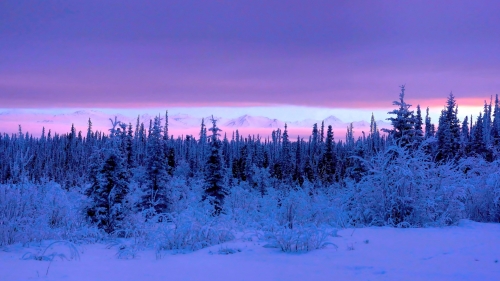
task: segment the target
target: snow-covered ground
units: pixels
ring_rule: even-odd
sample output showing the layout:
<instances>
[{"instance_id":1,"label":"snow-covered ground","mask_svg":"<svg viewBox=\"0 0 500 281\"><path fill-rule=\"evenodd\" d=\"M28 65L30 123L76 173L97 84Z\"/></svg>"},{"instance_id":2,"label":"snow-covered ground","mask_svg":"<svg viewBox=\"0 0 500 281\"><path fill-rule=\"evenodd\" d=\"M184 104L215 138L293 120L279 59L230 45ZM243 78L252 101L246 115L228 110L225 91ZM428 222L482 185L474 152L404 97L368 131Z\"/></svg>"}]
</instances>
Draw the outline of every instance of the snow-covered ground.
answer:
<instances>
[{"instance_id":1,"label":"snow-covered ground","mask_svg":"<svg viewBox=\"0 0 500 281\"><path fill-rule=\"evenodd\" d=\"M78 246L80 259L68 261L56 258L53 262L21 259L26 252L36 253L50 243L45 241L42 246L23 247L19 245L13 245L0 250L0 281L19 280L199 280L500 280L500 224L474 222L463 220L456 226L440 228L398 229L386 227L378 228L345 229L338 231L339 237L332 237L328 240L335 245L331 244L322 249L306 253L294 254L284 253L275 248L264 247L267 241L259 241L252 233L240 234L236 240L189 253L181 254L166 252L162 253L160 258L152 251L139 252L138 258L125 260L117 258L117 247L108 248L106 244L95 244ZM59 248L49 249L46 253L68 251L68 247L60 245ZM235 252L229 255L220 253Z\"/></svg>"}]
</instances>

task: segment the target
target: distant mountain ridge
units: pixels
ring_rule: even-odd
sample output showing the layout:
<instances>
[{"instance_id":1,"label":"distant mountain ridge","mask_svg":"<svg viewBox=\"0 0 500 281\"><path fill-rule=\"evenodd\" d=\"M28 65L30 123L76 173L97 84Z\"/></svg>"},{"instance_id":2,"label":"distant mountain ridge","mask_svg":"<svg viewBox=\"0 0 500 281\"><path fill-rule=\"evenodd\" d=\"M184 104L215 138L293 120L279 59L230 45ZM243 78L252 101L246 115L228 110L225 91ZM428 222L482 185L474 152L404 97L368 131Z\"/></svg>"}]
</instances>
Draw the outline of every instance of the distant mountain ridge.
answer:
<instances>
[{"instance_id":1,"label":"distant mountain ridge","mask_svg":"<svg viewBox=\"0 0 500 281\"><path fill-rule=\"evenodd\" d=\"M144 123L146 129L149 125L149 121L156 117L165 118L164 112L157 115L144 114L137 116L129 116L121 114L111 114L96 110L80 110L69 113L52 114L35 112L11 110L9 111L0 112L0 121L4 121L17 122L22 125L27 122L50 125L55 124L70 126L74 123L78 127L86 126L90 118L94 126L103 127L110 126L109 118L114 119L115 115L121 121L125 123L130 123L135 127L138 117L140 122ZM352 122L346 122L333 115L321 120L307 118L297 121L290 121L276 119L263 116L256 116L245 114L235 118L224 118L217 116L213 116L219 127L224 128L236 129L241 128L271 129L284 128L285 124L290 128L312 128L315 123L320 128L322 122L324 122L325 129L330 125L336 129L344 129L352 123L354 128L369 128L370 122L365 120L361 120ZM202 119L207 127L211 126L212 115L202 118L180 113L174 114L168 116L169 128L174 129L185 129L200 128ZM390 123L382 120L376 120L378 129L391 127Z\"/></svg>"},{"instance_id":2,"label":"distant mountain ridge","mask_svg":"<svg viewBox=\"0 0 500 281\"><path fill-rule=\"evenodd\" d=\"M236 118L230 119L222 124L223 126L233 128L244 128L248 127L257 128L279 128L284 127L285 122L281 121L277 119L272 119L267 117L257 116L252 116L247 114Z\"/></svg>"}]
</instances>

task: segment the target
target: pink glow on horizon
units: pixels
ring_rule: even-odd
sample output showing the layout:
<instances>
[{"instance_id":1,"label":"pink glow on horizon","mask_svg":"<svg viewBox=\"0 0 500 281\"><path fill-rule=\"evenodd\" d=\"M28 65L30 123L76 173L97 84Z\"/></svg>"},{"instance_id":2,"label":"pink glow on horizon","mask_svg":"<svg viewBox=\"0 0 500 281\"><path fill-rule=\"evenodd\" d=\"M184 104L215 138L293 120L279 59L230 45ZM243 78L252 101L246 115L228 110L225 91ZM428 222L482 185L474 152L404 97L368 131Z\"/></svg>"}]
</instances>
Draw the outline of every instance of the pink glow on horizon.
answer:
<instances>
[{"instance_id":1,"label":"pink glow on horizon","mask_svg":"<svg viewBox=\"0 0 500 281\"><path fill-rule=\"evenodd\" d=\"M67 121L65 122L60 120L55 123L31 122L25 119L22 123L18 118L12 119L2 118L2 124L0 133L17 134L20 125L24 134L28 133L36 137L41 137L43 127L46 135L51 131L52 137L56 133L60 135L69 133L71 128L71 122ZM221 140L225 133L230 141L237 129L241 137L246 138L250 135L255 137L260 136L262 141L266 138L271 138L272 132L275 128L253 128L249 127L241 128L229 128L221 126ZM291 141L296 141L298 136L307 142L312 132L312 128L307 128L288 126L287 131ZM169 135L173 135L176 138L181 136L191 135L198 139L199 137L199 128L169 128ZM108 119L107 122L101 122L97 123L93 121L92 131L99 131L108 134L110 128ZM85 137L88 127L85 120L79 120L79 122L73 122L77 133L81 132ZM340 140L345 141L345 136L348 128L333 128L334 136L335 140ZM355 127L353 130L355 138L361 137L363 130L367 136L370 128L366 127ZM283 133L284 128L280 128L281 132ZM135 131L135 124L133 124L134 128ZM326 127L325 134L326 136Z\"/></svg>"}]
</instances>

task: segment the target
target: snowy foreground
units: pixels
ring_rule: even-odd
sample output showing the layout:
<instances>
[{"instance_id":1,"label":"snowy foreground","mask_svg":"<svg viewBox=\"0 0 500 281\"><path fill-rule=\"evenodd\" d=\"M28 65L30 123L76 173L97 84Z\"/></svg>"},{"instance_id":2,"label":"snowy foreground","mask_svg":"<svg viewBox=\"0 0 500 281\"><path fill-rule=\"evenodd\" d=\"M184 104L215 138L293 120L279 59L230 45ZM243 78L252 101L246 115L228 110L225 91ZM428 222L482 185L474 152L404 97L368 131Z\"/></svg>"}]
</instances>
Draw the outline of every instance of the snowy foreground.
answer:
<instances>
[{"instance_id":1,"label":"snowy foreground","mask_svg":"<svg viewBox=\"0 0 500 281\"><path fill-rule=\"evenodd\" d=\"M219 280L500 280L500 224L475 222L463 220L456 226L440 228L398 229L386 227L378 228L345 229L338 231L338 237L329 237L330 244L323 249L301 254L286 254L274 248L265 247L267 241L260 241L250 233L240 234L236 240L182 255L164 251L159 259L154 251L143 251L134 259L117 259L118 247L104 244L95 244L78 246L79 260L66 260L56 257L53 262L21 259L29 252L37 253L48 245L48 241L36 246L25 247L14 245L4 248L0 252L0 281L19 280ZM69 258L71 254L68 247L60 245L48 250L45 254L55 253L62 254Z\"/></svg>"}]
</instances>

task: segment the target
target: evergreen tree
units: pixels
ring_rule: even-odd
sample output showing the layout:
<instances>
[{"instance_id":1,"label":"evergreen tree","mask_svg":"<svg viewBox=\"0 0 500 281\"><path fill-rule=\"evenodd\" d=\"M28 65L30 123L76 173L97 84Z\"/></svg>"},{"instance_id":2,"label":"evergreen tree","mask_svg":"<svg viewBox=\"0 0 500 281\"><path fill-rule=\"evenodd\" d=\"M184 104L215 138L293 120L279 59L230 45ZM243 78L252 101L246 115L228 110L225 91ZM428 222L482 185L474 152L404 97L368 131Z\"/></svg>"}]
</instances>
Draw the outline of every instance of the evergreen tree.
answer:
<instances>
[{"instance_id":1,"label":"evergreen tree","mask_svg":"<svg viewBox=\"0 0 500 281\"><path fill-rule=\"evenodd\" d=\"M116 148L112 148L107 150L103 153L105 157L104 163L99 158L99 152L94 155L90 172L91 174L92 184L90 188L86 193L91 200L91 206L87 209L87 213L91 220L107 232L110 233L121 227L121 223L129 211L126 200L126 197L129 191L128 186L129 178L125 168L123 159Z\"/></svg>"},{"instance_id":2,"label":"evergreen tree","mask_svg":"<svg viewBox=\"0 0 500 281\"><path fill-rule=\"evenodd\" d=\"M462 147L466 147L468 144L470 140L470 136L468 120L468 116L465 116L464 121L463 120L461 130L462 128L461 137L461 141Z\"/></svg>"},{"instance_id":3,"label":"evergreen tree","mask_svg":"<svg viewBox=\"0 0 500 281\"><path fill-rule=\"evenodd\" d=\"M353 123L350 123L348 127L347 126L346 141L346 145L351 148L355 147L354 146L354 138Z\"/></svg>"},{"instance_id":4,"label":"evergreen tree","mask_svg":"<svg viewBox=\"0 0 500 281\"><path fill-rule=\"evenodd\" d=\"M244 143L241 147L240 152L240 156L236 163L237 167L238 175L237 173L237 178L243 181L247 181L247 177L249 168L247 164L247 160L249 157L249 148L248 144Z\"/></svg>"},{"instance_id":5,"label":"evergreen tree","mask_svg":"<svg viewBox=\"0 0 500 281\"><path fill-rule=\"evenodd\" d=\"M313 126L312 134L310 144L311 147L310 152L310 156L311 164L314 166L316 166L319 160L318 158L319 156L320 151L319 150L319 135L317 125L317 123L316 122Z\"/></svg>"},{"instance_id":6,"label":"evergreen tree","mask_svg":"<svg viewBox=\"0 0 500 281\"><path fill-rule=\"evenodd\" d=\"M126 157L126 166L127 170L128 170L132 169L135 165L134 160L133 141L133 136L132 125L133 124L129 123L127 134L124 140L124 145Z\"/></svg>"},{"instance_id":7,"label":"evergreen tree","mask_svg":"<svg viewBox=\"0 0 500 281\"><path fill-rule=\"evenodd\" d=\"M167 147L166 151L167 167L167 171L170 176L173 176L176 166L175 151L176 150L172 147Z\"/></svg>"},{"instance_id":8,"label":"evergreen tree","mask_svg":"<svg viewBox=\"0 0 500 281\"><path fill-rule=\"evenodd\" d=\"M477 119L473 132L473 136L471 144L471 152L477 155L485 157L487 153L486 145L484 141L484 135L483 137L484 129L483 118L481 113L480 113Z\"/></svg>"},{"instance_id":9,"label":"evergreen tree","mask_svg":"<svg viewBox=\"0 0 500 281\"><path fill-rule=\"evenodd\" d=\"M320 143L323 143L324 141L324 119L321 124L320 135Z\"/></svg>"},{"instance_id":10,"label":"evergreen tree","mask_svg":"<svg viewBox=\"0 0 500 281\"><path fill-rule=\"evenodd\" d=\"M456 104L455 99L451 92L447 101L447 107L442 111L440 119L437 133L438 141L438 151L437 160L446 160L455 159L457 155L460 150L461 136L460 124L457 116L458 108Z\"/></svg>"},{"instance_id":11,"label":"evergreen tree","mask_svg":"<svg viewBox=\"0 0 500 281\"><path fill-rule=\"evenodd\" d=\"M380 150L381 141L380 134L374 116L372 112L370 127L370 130L369 141L367 149L372 153L374 154Z\"/></svg>"},{"instance_id":12,"label":"evergreen tree","mask_svg":"<svg viewBox=\"0 0 500 281\"><path fill-rule=\"evenodd\" d=\"M200 137L199 142L199 152L197 156L197 164L196 166L202 168L200 169L201 171L199 172L203 172L204 165L203 165L206 158L206 152L207 136L207 132L206 127L204 123L204 118L203 118L201 123L200 134L199 132Z\"/></svg>"},{"instance_id":13,"label":"evergreen tree","mask_svg":"<svg viewBox=\"0 0 500 281\"><path fill-rule=\"evenodd\" d=\"M302 147L302 142L299 136L298 135L296 143L295 156L295 170L293 176L293 180L299 183L300 186L302 186L304 182L304 180L302 168L302 152L301 145Z\"/></svg>"},{"instance_id":14,"label":"evergreen tree","mask_svg":"<svg viewBox=\"0 0 500 281\"><path fill-rule=\"evenodd\" d=\"M377 124L375 120L373 112L372 112L370 124L370 135L373 135L377 133L378 131Z\"/></svg>"},{"instance_id":15,"label":"evergreen tree","mask_svg":"<svg viewBox=\"0 0 500 281\"><path fill-rule=\"evenodd\" d=\"M431 122L431 118L429 115L429 108L428 106L426 110L425 125L425 138L433 137L434 136L434 132L433 125Z\"/></svg>"},{"instance_id":16,"label":"evergreen tree","mask_svg":"<svg viewBox=\"0 0 500 281\"><path fill-rule=\"evenodd\" d=\"M325 146L325 152L322 157L321 166L321 175L324 182L328 183L332 183L335 172L336 160L334 153L334 149L333 130L331 125L328 126L326 141Z\"/></svg>"},{"instance_id":17,"label":"evergreen tree","mask_svg":"<svg viewBox=\"0 0 500 281\"><path fill-rule=\"evenodd\" d=\"M169 137L168 124L168 111L166 111L165 114L165 121L163 138L165 142L168 141Z\"/></svg>"},{"instance_id":18,"label":"evergreen tree","mask_svg":"<svg viewBox=\"0 0 500 281\"><path fill-rule=\"evenodd\" d=\"M423 123L420 106L421 105L417 105L417 113L415 117L415 140L417 144L419 144L423 141L424 137L423 127Z\"/></svg>"},{"instance_id":19,"label":"evergreen tree","mask_svg":"<svg viewBox=\"0 0 500 281\"><path fill-rule=\"evenodd\" d=\"M92 123L90 117L88 120L88 128L87 130L86 141L89 142L92 140L93 133L92 130Z\"/></svg>"},{"instance_id":20,"label":"evergreen tree","mask_svg":"<svg viewBox=\"0 0 500 281\"><path fill-rule=\"evenodd\" d=\"M144 192L141 202L141 207L146 210L157 213L162 213L167 211L168 205L167 186L169 177L167 171L166 162L164 158L164 149L161 132L162 130L159 117L155 117L154 122L151 126L151 133L147 140L146 178Z\"/></svg>"},{"instance_id":21,"label":"evergreen tree","mask_svg":"<svg viewBox=\"0 0 500 281\"><path fill-rule=\"evenodd\" d=\"M412 106L404 101L405 90L405 86L403 85L400 92L399 101L394 101L393 104L399 107L399 108L387 113L390 114L395 115L395 117L386 118L392 123L393 129L382 129L386 132L403 147L407 147L413 143L415 136L415 124L416 122L413 116L413 112L408 109Z\"/></svg>"},{"instance_id":22,"label":"evergreen tree","mask_svg":"<svg viewBox=\"0 0 500 281\"><path fill-rule=\"evenodd\" d=\"M498 93L495 99L495 103L493 111L493 121L491 131L491 136L493 144L496 146L500 145L500 105L498 97Z\"/></svg>"},{"instance_id":23,"label":"evergreen tree","mask_svg":"<svg viewBox=\"0 0 500 281\"><path fill-rule=\"evenodd\" d=\"M486 101L484 102L483 119L483 135L484 141L487 146L489 146L491 142L492 120L491 119L492 108L491 99L489 104L486 103Z\"/></svg>"},{"instance_id":24,"label":"evergreen tree","mask_svg":"<svg viewBox=\"0 0 500 281\"><path fill-rule=\"evenodd\" d=\"M282 177L286 182L290 182L292 178L292 173L293 169L291 159L292 159L291 148L291 143L288 137L287 124L285 124L285 126L282 137L282 149L280 163L282 173Z\"/></svg>"},{"instance_id":25,"label":"evergreen tree","mask_svg":"<svg viewBox=\"0 0 500 281\"><path fill-rule=\"evenodd\" d=\"M221 151L221 144L218 138L220 129L216 126L216 121L212 116L212 128L210 128L211 133L210 140L210 153L206 163L205 181L205 191L204 200L210 200L210 202L213 206L214 210L213 214L217 216L223 211L224 198L226 194L223 184L222 163L220 149Z\"/></svg>"}]
</instances>

